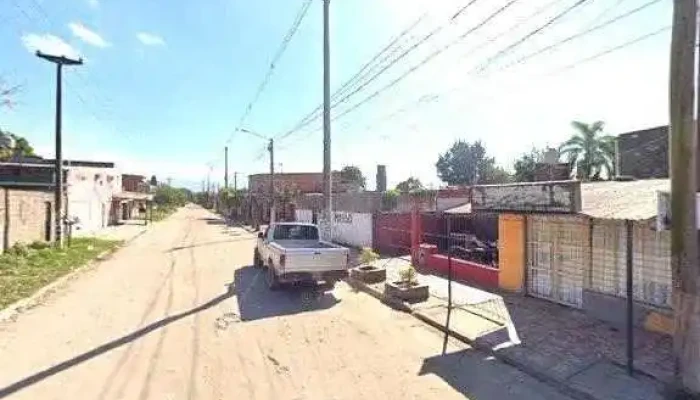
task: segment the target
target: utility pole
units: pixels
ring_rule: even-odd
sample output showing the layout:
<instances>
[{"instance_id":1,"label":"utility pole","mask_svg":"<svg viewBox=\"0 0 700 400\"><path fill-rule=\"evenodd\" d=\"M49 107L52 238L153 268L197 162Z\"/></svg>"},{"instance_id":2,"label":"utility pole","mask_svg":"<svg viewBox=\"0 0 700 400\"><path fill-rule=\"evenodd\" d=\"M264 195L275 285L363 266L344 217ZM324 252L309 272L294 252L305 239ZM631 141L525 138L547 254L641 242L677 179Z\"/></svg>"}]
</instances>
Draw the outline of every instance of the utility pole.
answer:
<instances>
[{"instance_id":1,"label":"utility pole","mask_svg":"<svg viewBox=\"0 0 700 400\"><path fill-rule=\"evenodd\" d=\"M234 172L234 189L236 193L238 192L237 185L237 178L238 172Z\"/></svg>"},{"instance_id":2,"label":"utility pole","mask_svg":"<svg viewBox=\"0 0 700 400\"><path fill-rule=\"evenodd\" d=\"M228 162L228 146L226 146L224 150L225 150L225 174L224 178L225 184L224 182L225 189L228 189L229 185L229 180L228 169L229 171Z\"/></svg>"},{"instance_id":3,"label":"utility pole","mask_svg":"<svg viewBox=\"0 0 700 400\"><path fill-rule=\"evenodd\" d=\"M324 200L324 217L325 221L324 232L326 236L324 239L329 240L332 236L332 185L331 162L331 143L330 94L330 49L329 26L329 14L330 0L323 0L323 33L324 37L323 50L324 75L323 94L324 103L323 110L323 144L324 154L323 158Z\"/></svg>"},{"instance_id":4,"label":"utility pole","mask_svg":"<svg viewBox=\"0 0 700 400\"><path fill-rule=\"evenodd\" d=\"M275 222L276 212L276 205L274 183L274 139L270 138L269 141L268 150L270 154L270 189L270 225Z\"/></svg>"},{"instance_id":5,"label":"utility pole","mask_svg":"<svg viewBox=\"0 0 700 400\"><path fill-rule=\"evenodd\" d=\"M695 395L700 394L700 354L697 347L700 340L700 289L700 270L698 266L698 236L695 207L696 203L696 125L694 121L694 111L696 14L697 10L696 0L675 0L674 5L671 49L669 102L670 108L670 133L669 137L671 190L671 261L673 282L674 336L674 363L675 369L674 390L677 397L684 393Z\"/></svg>"},{"instance_id":6,"label":"utility pole","mask_svg":"<svg viewBox=\"0 0 700 400\"><path fill-rule=\"evenodd\" d=\"M58 56L50 55L37 51L35 56L56 64L57 69L56 88L55 136L55 170L54 174L55 178L54 194L55 242L56 247L62 248L63 244L63 168L62 143L62 71L63 65L73 66L74 65L82 65L83 62L81 58L77 60L68 58L64 56Z\"/></svg>"}]
</instances>

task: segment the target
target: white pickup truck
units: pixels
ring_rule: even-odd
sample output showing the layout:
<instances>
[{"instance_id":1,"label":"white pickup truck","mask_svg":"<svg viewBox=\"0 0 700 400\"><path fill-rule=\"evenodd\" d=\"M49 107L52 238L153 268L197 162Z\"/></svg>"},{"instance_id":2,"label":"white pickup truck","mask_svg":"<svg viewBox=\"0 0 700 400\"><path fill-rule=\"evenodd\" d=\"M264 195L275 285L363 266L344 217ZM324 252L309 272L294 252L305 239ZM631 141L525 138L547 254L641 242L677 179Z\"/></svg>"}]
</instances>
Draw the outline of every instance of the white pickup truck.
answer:
<instances>
[{"instance_id":1,"label":"white pickup truck","mask_svg":"<svg viewBox=\"0 0 700 400\"><path fill-rule=\"evenodd\" d=\"M267 267L267 285L272 290L277 290L283 283L314 282L324 281L328 286L333 287L335 282L347 276L350 255L349 249L327 242L319 240L319 232L316 225L305 223L277 223L268 227L266 231L258 234L257 245L254 252L254 262L256 267Z\"/></svg>"}]
</instances>

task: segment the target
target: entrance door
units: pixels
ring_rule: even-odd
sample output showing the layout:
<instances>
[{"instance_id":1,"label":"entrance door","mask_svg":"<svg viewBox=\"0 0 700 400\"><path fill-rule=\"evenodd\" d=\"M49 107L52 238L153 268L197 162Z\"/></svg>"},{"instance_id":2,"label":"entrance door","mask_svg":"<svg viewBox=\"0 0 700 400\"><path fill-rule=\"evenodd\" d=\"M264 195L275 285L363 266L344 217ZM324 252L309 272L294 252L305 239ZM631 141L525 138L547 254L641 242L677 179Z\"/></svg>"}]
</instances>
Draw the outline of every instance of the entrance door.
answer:
<instances>
[{"instance_id":1,"label":"entrance door","mask_svg":"<svg viewBox=\"0 0 700 400\"><path fill-rule=\"evenodd\" d=\"M589 250L588 245L588 225L583 218L546 215L537 215L528 217L528 261L527 290L530 295L543 298L567 305L580 308L582 304L583 282L584 272L588 265Z\"/></svg>"}]
</instances>

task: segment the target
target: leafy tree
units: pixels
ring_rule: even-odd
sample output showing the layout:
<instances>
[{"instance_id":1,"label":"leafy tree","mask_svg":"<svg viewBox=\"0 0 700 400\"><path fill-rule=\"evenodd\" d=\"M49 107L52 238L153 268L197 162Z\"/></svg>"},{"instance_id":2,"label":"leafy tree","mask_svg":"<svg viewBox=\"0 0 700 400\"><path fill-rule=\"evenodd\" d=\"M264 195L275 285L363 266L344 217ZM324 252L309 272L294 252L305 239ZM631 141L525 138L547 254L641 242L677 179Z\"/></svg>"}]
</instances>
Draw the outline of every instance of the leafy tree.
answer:
<instances>
[{"instance_id":1,"label":"leafy tree","mask_svg":"<svg viewBox=\"0 0 700 400\"><path fill-rule=\"evenodd\" d=\"M543 159L544 151L533 147L529 152L523 154L515 161L514 166L515 171L514 178L515 182L531 182L535 181L536 164Z\"/></svg>"},{"instance_id":2,"label":"leafy tree","mask_svg":"<svg viewBox=\"0 0 700 400\"><path fill-rule=\"evenodd\" d=\"M453 144L451 148L445 153L440 155L436 165L439 178L443 181L451 185L471 185L479 183L499 183L509 180L509 174L503 169L496 166L494 158L487 155L486 150L480 141L470 143L460 140Z\"/></svg>"},{"instance_id":3,"label":"leafy tree","mask_svg":"<svg viewBox=\"0 0 700 400\"><path fill-rule=\"evenodd\" d=\"M388 211L392 210L396 208L398 204L399 192L396 190L388 190L382 194L381 203L381 209L384 211Z\"/></svg>"},{"instance_id":4,"label":"leafy tree","mask_svg":"<svg viewBox=\"0 0 700 400\"><path fill-rule=\"evenodd\" d=\"M483 176L479 183L484 184L500 184L509 183L514 181L513 175L505 169L497 165L493 165L486 168Z\"/></svg>"},{"instance_id":5,"label":"leafy tree","mask_svg":"<svg viewBox=\"0 0 700 400\"><path fill-rule=\"evenodd\" d=\"M396 185L396 189L398 192L405 193L411 193L419 191L424 190L424 187L420 180L414 177L410 177Z\"/></svg>"},{"instance_id":6,"label":"leafy tree","mask_svg":"<svg viewBox=\"0 0 700 400\"><path fill-rule=\"evenodd\" d=\"M366 180L361 171L357 166L344 166L340 172L341 178L343 182L349 183L353 183L357 185L362 188L365 188Z\"/></svg>"},{"instance_id":7,"label":"leafy tree","mask_svg":"<svg viewBox=\"0 0 700 400\"><path fill-rule=\"evenodd\" d=\"M193 194L189 190L181 188L177 188L167 185L162 185L157 187L154 196L154 202L158 205L164 207L179 207L184 206L187 202L192 200Z\"/></svg>"},{"instance_id":8,"label":"leafy tree","mask_svg":"<svg viewBox=\"0 0 700 400\"><path fill-rule=\"evenodd\" d=\"M156 186L158 185L158 181L155 175L152 175L149 182L151 186Z\"/></svg>"},{"instance_id":9,"label":"leafy tree","mask_svg":"<svg viewBox=\"0 0 700 400\"><path fill-rule=\"evenodd\" d=\"M615 167L614 163L615 155L614 137L603 133L604 127L604 122L599 121L589 124L578 121L572 121L572 127L577 131L574 135L560 146L560 151L575 168L576 174L580 179L587 180L597 180L601 179L604 172L609 179L614 175Z\"/></svg>"},{"instance_id":10,"label":"leafy tree","mask_svg":"<svg viewBox=\"0 0 700 400\"><path fill-rule=\"evenodd\" d=\"M25 138L7 131L0 130L0 160L5 160L10 158L15 155L24 156L36 156L35 152L33 148Z\"/></svg>"}]
</instances>

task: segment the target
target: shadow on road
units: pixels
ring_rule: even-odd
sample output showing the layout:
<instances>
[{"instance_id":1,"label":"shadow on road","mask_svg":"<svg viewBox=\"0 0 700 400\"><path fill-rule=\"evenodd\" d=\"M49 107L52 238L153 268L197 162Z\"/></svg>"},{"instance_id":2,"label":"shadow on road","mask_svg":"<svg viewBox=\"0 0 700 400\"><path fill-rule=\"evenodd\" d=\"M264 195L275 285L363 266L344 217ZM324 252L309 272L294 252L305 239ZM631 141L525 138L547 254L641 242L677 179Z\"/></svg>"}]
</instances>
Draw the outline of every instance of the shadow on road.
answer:
<instances>
[{"instance_id":1,"label":"shadow on road","mask_svg":"<svg viewBox=\"0 0 700 400\"><path fill-rule=\"evenodd\" d=\"M191 248L195 248L207 246L219 245L229 243L239 242L246 241L252 241L256 239L255 237L241 237L243 238L224 240L215 241L199 243L195 243L191 245L174 247L165 251L166 253L170 253L187 249Z\"/></svg>"},{"instance_id":2,"label":"shadow on road","mask_svg":"<svg viewBox=\"0 0 700 400\"><path fill-rule=\"evenodd\" d=\"M235 271L234 288L239 307L241 321L250 321L273 317L330 309L340 301L330 292L326 292L323 286L313 285L304 285L284 286L281 290L272 291L267 288L265 277L266 270L252 266L246 266Z\"/></svg>"},{"instance_id":3,"label":"shadow on road","mask_svg":"<svg viewBox=\"0 0 700 400\"><path fill-rule=\"evenodd\" d=\"M173 315L150 324L144 327L126 335L101 345L81 354L50 367L0 389L0 398L4 398L41 381L84 362L90 360L107 352L136 340L156 330L164 327L179 320L208 309L226 300L234 295L233 287L230 283L226 292L196 307L178 314Z\"/></svg>"},{"instance_id":4,"label":"shadow on road","mask_svg":"<svg viewBox=\"0 0 700 400\"><path fill-rule=\"evenodd\" d=\"M525 373L504 364L493 358L471 349L467 349L443 355L437 355L424 360L418 375L434 374L440 377L453 388L469 398L482 399L516 400L525 399L559 400L568 398L556 390L532 378L528 377ZM532 383L526 381L531 379Z\"/></svg>"}]
</instances>

